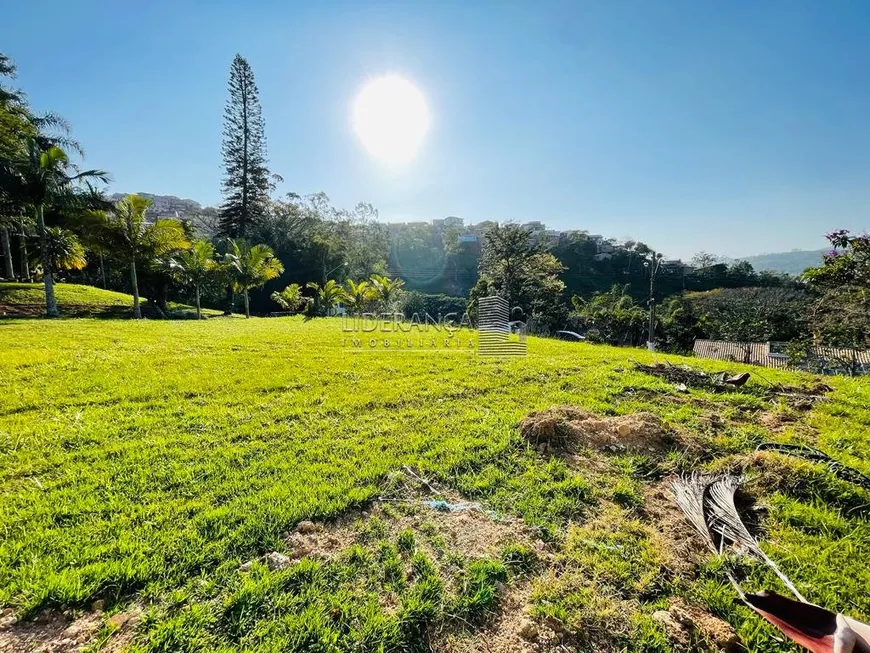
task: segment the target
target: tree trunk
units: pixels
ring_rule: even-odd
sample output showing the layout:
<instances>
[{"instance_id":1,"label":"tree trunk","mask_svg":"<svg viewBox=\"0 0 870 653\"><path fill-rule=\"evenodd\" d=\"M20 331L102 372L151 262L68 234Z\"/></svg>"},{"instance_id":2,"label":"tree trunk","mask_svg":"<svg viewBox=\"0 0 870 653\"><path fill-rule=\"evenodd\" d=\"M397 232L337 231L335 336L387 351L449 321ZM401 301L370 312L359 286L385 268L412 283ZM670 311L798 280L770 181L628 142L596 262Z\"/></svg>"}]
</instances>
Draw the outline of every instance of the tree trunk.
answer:
<instances>
[{"instance_id":1,"label":"tree trunk","mask_svg":"<svg viewBox=\"0 0 870 653\"><path fill-rule=\"evenodd\" d=\"M4 256L6 273L6 278L10 280L14 279L14 270L11 247L11 242L8 228L4 226L0 232L0 236L2 236L2 243L4 252Z\"/></svg>"},{"instance_id":2,"label":"tree trunk","mask_svg":"<svg viewBox=\"0 0 870 653\"><path fill-rule=\"evenodd\" d=\"M43 206L40 204L37 208L37 217L40 241L41 254L43 269L43 275L46 303L46 314L50 317L57 317L59 314L54 292L54 287L49 254L47 233L44 220Z\"/></svg>"},{"instance_id":3,"label":"tree trunk","mask_svg":"<svg viewBox=\"0 0 870 653\"><path fill-rule=\"evenodd\" d=\"M102 288L105 289L107 288L106 277L105 272L104 257L101 251L99 254L99 264L100 274L102 281Z\"/></svg>"},{"instance_id":4,"label":"tree trunk","mask_svg":"<svg viewBox=\"0 0 870 653\"><path fill-rule=\"evenodd\" d=\"M131 259L130 267L131 283L133 295L133 315L134 319L141 319L142 316L141 311L137 275L135 259Z\"/></svg>"},{"instance_id":5,"label":"tree trunk","mask_svg":"<svg viewBox=\"0 0 870 653\"><path fill-rule=\"evenodd\" d=\"M199 285L196 285L195 288L196 312L198 321L202 319L201 313L200 300L200 289Z\"/></svg>"},{"instance_id":6,"label":"tree trunk","mask_svg":"<svg viewBox=\"0 0 870 653\"><path fill-rule=\"evenodd\" d=\"M170 312L168 304L168 284L162 283L157 293L158 300L155 303L163 314L163 318L168 318Z\"/></svg>"},{"instance_id":7,"label":"tree trunk","mask_svg":"<svg viewBox=\"0 0 870 653\"><path fill-rule=\"evenodd\" d=\"M26 243L26 236L24 223L24 219L22 217L21 224L21 229L19 237L20 241L20 257L21 275L23 280L30 282L31 280Z\"/></svg>"},{"instance_id":8,"label":"tree trunk","mask_svg":"<svg viewBox=\"0 0 870 653\"><path fill-rule=\"evenodd\" d=\"M226 289L226 297L227 307L224 312L224 316L232 316L234 307L234 293L231 285L228 285Z\"/></svg>"},{"instance_id":9,"label":"tree trunk","mask_svg":"<svg viewBox=\"0 0 870 653\"><path fill-rule=\"evenodd\" d=\"M249 297L247 287L244 291L244 298L245 312L246 318L250 318L249 301Z\"/></svg>"}]
</instances>

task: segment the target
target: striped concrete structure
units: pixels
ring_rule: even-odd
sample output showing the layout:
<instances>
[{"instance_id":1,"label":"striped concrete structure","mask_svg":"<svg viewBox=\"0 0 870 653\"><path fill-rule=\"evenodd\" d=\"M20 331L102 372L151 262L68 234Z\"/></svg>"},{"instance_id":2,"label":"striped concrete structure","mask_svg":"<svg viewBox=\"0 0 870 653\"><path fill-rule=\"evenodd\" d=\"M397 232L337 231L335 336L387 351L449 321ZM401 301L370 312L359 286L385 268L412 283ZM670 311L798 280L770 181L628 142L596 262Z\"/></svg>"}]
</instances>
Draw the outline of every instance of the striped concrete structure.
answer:
<instances>
[{"instance_id":1,"label":"striped concrete structure","mask_svg":"<svg viewBox=\"0 0 870 653\"><path fill-rule=\"evenodd\" d=\"M511 322L509 318L509 304L505 299L499 296L491 296L478 299L478 313L479 317L478 326L479 337L478 356L526 356L526 336L525 325L520 322Z\"/></svg>"}]
</instances>

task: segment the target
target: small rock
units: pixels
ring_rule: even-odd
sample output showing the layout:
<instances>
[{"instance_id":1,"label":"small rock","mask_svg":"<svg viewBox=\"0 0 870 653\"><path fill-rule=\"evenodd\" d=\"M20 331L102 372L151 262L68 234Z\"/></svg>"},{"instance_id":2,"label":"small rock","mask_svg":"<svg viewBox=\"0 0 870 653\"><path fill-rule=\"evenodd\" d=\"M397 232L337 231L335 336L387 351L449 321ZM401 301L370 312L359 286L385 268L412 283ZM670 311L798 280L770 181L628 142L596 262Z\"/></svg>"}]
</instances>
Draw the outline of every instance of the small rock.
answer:
<instances>
[{"instance_id":1,"label":"small rock","mask_svg":"<svg viewBox=\"0 0 870 653\"><path fill-rule=\"evenodd\" d=\"M308 520L304 520L297 525L296 531L300 533L310 533L316 531L316 526L312 521Z\"/></svg>"},{"instance_id":2,"label":"small rock","mask_svg":"<svg viewBox=\"0 0 870 653\"><path fill-rule=\"evenodd\" d=\"M286 555L274 551L266 554L265 559L267 565L269 569L274 571L284 569L288 567L292 564L292 560Z\"/></svg>"},{"instance_id":3,"label":"small rock","mask_svg":"<svg viewBox=\"0 0 870 653\"><path fill-rule=\"evenodd\" d=\"M91 606L91 612L102 612L104 609L104 604L105 606L104 600L100 599L93 602Z\"/></svg>"},{"instance_id":4,"label":"small rock","mask_svg":"<svg viewBox=\"0 0 870 653\"><path fill-rule=\"evenodd\" d=\"M651 614L652 619L664 625L675 623L675 622L671 615L668 611L664 610L657 610Z\"/></svg>"},{"instance_id":5,"label":"small rock","mask_svg":"<svg viewBox=\"0 0 870 653\"><path fill-rule=\"evenodd\" d=\"M0 629L6 628L16 623L17 619L13 609L7 609L0 611Z\"/></svg>"},{"instance_id":6,"label":"small rock","mask_svg":"<svg viewBox=\"0 0 870 653\"><path fill-rule=\"evenodd\" d=\"M562 633L566 631L566 629L563 623L557 619L549 616L546 620L546 625L555 633Z\"/></svg>"},{"instance_id":7,"label":"small rock","mask_svg":"<svg viewBox=\"0 0 870 653\"><path fill-rule=\"evenodd\" d=\"M252 561L248 561L240 565L239 570L239 571L243 572L247 572L250 571L254 563L253 559Z\"/></svg>"},{"instance_id":8,"label":"small rock","mask_svg":"<svg viewBox=\"0 0 870 653\"><path fill-rule=\"evenodd\" d=\"M135 607L125 612L120 612L113 615L107 620L108 625L118 629L128 625L131 626L135 626L141 619L142 611L139 607Z\"/></svg>"},{"instance_id":9,"label":"small rock","mask_svg":"<svg viewBox=\"0 0 870 653\"><path fill-rule=\"evenodd\" d=\"M521 637L527 640L535 640L538 636L538 629L535 623L528 619L524 619L520 625L518 632Z\"/></svg>"},{"instance_id":10,"label":"small rock","mask_svg":"<svg viewBox=\"0 0 870 653\"><path fill-rule=\"evenodd\" d=\"M305 544L300 544L293 547L292 554L292 558L297 559L302 558L311 554L313 548Z\"/></svg>"}]
</instances>

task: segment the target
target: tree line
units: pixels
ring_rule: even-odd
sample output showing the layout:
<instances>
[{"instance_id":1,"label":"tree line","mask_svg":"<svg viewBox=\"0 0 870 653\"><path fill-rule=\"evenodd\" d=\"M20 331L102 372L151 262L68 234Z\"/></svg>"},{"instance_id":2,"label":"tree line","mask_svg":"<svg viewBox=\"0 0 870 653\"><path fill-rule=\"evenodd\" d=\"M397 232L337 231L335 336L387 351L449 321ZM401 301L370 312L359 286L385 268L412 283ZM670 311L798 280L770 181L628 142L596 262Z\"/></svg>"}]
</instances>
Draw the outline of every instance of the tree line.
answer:
<instances>
[{"instance_id":1,"label":"tree line","mask_svg":"<svg viewBox=\"0 0 870 653\"><path fill-rule=\"evenodd\" d=\"M240 302L246 315L276 311L329 315L342 305L356 312L369 308L442 314L474 309L476 299L495 293L503 295L536 333L551 333L564 327L611 344L639 345L645 341L651 299L658 305L653 337L663 348L685 352L698 337L743 341L790 340L807 349L808 343L850 346L868 345L867 238L840 231L829 234L832 247L822 266L798 278L754 270L746 261L727 265L702 252L693 259L694 269L668 268L646 243L603 241L581 231L545 242L519 224L490 222L475 226L479 239L464 239L457 223L384 225L372 204L360 203L351 209L335 207L326 194L274 196L281 177L269 170L264 121L252 69L239 54L231 62L222 139L222 204L185 219L148 218L149 201L134 194L112 203L102 191L110 176L100 169L83 170L70 159L84 153L63 119L53 114L38 115L30 109L25 95L10 85L16 70L8 57L0 54L0 240L5 278L44 281L47 315L58 314L52 286L58 275L132 293L134 318L143 316L142 297L152 315L169 315L169 297L193 303L200 317L202 306L221 307L230 314Z\"/></svg>"},{"instance_id":2,"label":"tree line","mask_svg":"<svg viewBox=\"0 0 870 653\"><path fill-rule=\"evenodd\" d=\"M16 69L7 56L0 54L0 240L3 256L3 277L28 281L40 279L45 287L47 316L59 314L53 286L58 276L131 292L133 317L142 317L142 297L153 315L167 316L169 296L192 301L200 318L202 305L221 306L230 314L241 300L246 316L252 313L252 291L286 274L284 260L293 262L282 286L297 278L309 295L303 305L314 314L330 310L332 302L357 301L362 290L394 292L385 288L387 237L373 206L361 202L351 211L334 208L324 193L301 197L292 193L282 200L271 198L280 177L269 171L263 117L253 73L247 61L238 54L231 63L222 144L223 166L222 190L224 199L218 211L207 210L189 220L148 216L150 201L135 194L111 203L104 192L111 176L103 170L81 170L72 158L85 154L64 120L55 114L38 115L30 109L25 94L11 85ZM339 279L364 278L360 285L344 284L336 295L335 284L325 288L336 272ZM267 294L254 297L259 313L279 306ZM271 297L288 297L292 292L286 288Z\"/></svg>"}]
</instances>

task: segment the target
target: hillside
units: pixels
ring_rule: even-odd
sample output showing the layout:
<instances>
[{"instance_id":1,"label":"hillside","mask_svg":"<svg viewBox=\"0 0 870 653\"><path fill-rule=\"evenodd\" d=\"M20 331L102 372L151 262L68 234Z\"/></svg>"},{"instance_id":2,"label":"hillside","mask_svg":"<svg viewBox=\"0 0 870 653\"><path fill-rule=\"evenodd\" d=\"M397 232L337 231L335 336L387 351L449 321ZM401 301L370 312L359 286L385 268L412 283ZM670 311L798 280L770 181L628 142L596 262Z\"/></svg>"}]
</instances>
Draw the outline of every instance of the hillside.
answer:
<instances>
[{"instance_id":1,"label":"hillside","mask_svg":"<svg viewBox=\"0 0 870 653\"><path fill-rule=\"evenodd\" d=\"M132 295L80 284L56 283L55 288L56 300L62 315L69 317L131 317L133 300ZM45 292L42 284L5 282L0 284L0 317L41 317L45 311ZM168 307L176 313L175 317L192 317L195 309L188 305L170 302ZM202 309L205 315L219 315L220 311ZM143 310L147 316L147 303L143 300Z\"/></svg>"},{"instance_id":2,"label":"hillside","mask_svg":"<svg viewBox=\"0 0 870 653\"><path fill-rule=\"evenodd\" d=\"M202 208L199 202L189 199L184 199L169 195L159 195L148 193L140 192L136 194L152 201L152 206L148 209L147 214L150 217L170 217L175 216L181 218L201 212ZM124 193L115 193L108 198L113 202L124 198L128 194Z\"/></svg>"},{"instance_id":3,"label":"hillside","mask_svg":"<svg viewBox=\"0 0 870 653\"><path fill-rule=\"evenodd\" d=\"M763 440L812 443L844 463L870 474L870 385L844 377L826 380L836 390L808 406L772 394L769 382L800 385L813 381L810 376L744 367L754 375L744 387L720 394L693 388L687 393L632 366L663 359L718 370L722 363L531 337L526 358L486 359L467 351L350 353L340 319L256 319L191 322L64 320L6 320L0 327L0 525L0 605L40 619L0 629L0 650L20 650L71 633L95 650L172 651L530 651L535 650L674 651L673 637L691 637L689 650L704 650L703 639L739 636L751 651L782 651L781 637L738 604L722 564L712 561L673 504L669 484L682 470L746 470L751 478L742 493L757 506L761 544L812 602L867 620L870 616L866 563L870 553L870 493L831 475L825 467L754 449ZM743 558L734 569L754 589L781 587L768 569ZM689 613L699 629L693 636L666 619L669 605ZM567 404L575 408L529 415Z\"/></svg>"},{"instance_id":4,"label":"hillside","mask_svg":"<svg viewBox=\"0 0 870 653\"><path fill-rule=\"evenodd\" d=\"M766 271L783 272L793 276L799 276L806 268L821 266L823 255L828 249L818 250L798 250L787 252L763 254L736 259L749 262L756 271Z\"/></svg>"}]
</instances>

